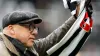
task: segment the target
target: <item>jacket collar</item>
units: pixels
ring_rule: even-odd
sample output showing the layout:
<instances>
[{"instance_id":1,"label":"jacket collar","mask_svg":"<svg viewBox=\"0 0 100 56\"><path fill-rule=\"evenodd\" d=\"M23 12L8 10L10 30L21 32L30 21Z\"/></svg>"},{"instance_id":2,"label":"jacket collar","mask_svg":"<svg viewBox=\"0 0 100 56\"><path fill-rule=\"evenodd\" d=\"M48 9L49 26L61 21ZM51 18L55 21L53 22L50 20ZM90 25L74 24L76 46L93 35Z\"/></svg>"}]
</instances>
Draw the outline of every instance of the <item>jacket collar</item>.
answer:
<instances>
[{"instance_id":1,"label":"jacket collar","mask_svg":"<svg viewBox=\"0 0 100 56\"><path fill-rule=\"evenodd\" d=\"M23 53L26 51L27 47L24 46L21 42L16 39L9 36L5 34L4 34L7 38L8 39L9 39L11 43Z\"/></svg>"},{"instance_id":2,"label":"jacket collar","mask_svg":"<svg viewBox=\"0 0 100 56\"><path fill-rule=\"evenodd\" d=\"M20 56L13 44L11 43L3 33L0 33L0 35L1 35L5 45L9 50L18 56Z\"/></svg>"}]
</instances>

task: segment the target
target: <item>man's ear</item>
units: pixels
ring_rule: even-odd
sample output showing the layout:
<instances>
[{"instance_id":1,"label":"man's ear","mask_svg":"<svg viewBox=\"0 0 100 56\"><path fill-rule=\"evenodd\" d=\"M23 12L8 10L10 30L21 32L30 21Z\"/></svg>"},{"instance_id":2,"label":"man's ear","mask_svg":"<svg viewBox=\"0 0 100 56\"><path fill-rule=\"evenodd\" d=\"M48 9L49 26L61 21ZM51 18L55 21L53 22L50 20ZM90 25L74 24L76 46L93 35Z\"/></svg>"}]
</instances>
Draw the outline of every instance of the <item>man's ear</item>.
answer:
<instances>
[{"instance_id":1,"label":"man's ear","mask_svg":"<svg viewBox=\"0 0 100 56\"><path fill-rule=\"evenodd\" d=\"M10 34L14 34L13 35L15 34L14 30L13 25L9 25L8 27Z\"/></svg>"}]
</instances>

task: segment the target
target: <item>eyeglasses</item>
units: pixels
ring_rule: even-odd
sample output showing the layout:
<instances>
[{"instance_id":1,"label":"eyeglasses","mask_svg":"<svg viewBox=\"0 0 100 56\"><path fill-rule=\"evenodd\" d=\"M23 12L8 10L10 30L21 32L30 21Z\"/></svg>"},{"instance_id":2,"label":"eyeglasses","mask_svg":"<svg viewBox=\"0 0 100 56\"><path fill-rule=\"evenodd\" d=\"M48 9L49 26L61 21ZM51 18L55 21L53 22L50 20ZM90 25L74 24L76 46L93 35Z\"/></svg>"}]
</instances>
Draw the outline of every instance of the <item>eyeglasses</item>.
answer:
<instances>
[{"instance_id":1,"label":"eyeglasses","mask_svg":"<svg viewBox=\"0 0 100 56\"><path fill-rule=\"evenodd\" d=\"M38 32L39 28L34 25L32 24L34 23L29 23L27 24L20 24L18 25L25 26L23 27L30 29L28 30L33 31L35 28Z\"/></svg>"}]
</instances>

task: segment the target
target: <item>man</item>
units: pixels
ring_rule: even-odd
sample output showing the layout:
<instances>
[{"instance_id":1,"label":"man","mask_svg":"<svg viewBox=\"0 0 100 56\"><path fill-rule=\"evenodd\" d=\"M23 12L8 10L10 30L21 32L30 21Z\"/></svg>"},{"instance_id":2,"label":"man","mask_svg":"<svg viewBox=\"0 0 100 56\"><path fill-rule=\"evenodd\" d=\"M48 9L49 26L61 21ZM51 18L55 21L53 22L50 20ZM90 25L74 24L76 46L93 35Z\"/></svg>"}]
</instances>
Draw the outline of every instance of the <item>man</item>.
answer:
<instances>
[{"instance_id":1,"label":"man","mask_svg":"<svg viewBox=\"0 0 100 56\"><path fill-rule=\"evenodd\" d=\"M67 21L54 31L45 38L36 40L35 39L38 33L38 29L36 25L37 24L41 23L42 22L42 18L41 20L40 18L37 14L29 12L17 11L13 11L15 12L10 13L5 16L4 17L2 21L2 24L3 30L0 34L0 56L45 56L46 54L46 50L47 50L62 39L66 33L70 28L75 21L76 19L75 20L74 16L71 16Z\"/></svg>"}]
</instances>

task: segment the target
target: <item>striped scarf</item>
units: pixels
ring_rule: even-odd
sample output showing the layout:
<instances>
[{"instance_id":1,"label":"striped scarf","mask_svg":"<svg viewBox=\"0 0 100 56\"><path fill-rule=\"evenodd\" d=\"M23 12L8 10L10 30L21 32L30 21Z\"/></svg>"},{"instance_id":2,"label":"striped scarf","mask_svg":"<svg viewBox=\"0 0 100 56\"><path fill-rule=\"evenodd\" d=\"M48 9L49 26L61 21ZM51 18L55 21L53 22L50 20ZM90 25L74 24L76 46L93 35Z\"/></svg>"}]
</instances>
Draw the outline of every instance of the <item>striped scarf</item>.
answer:
<instances>
[{"instance_id":1,"label":"striped scarf","mask_svg":"<svg viewBox=\"0 0 100 56\"><path fill-rule=\"evenodd\" d=\"M92 7L90 2L92 1L90 0L63 0L64 6L67 10L67 7L71 12L71 13L74 17L76 13L76 7L79 3L80 5L80 10L78 15L76 19L77 19L69 30L66 34L61 40L61 41L56 44L51 48L48 50L47 49L47 54L50 56L74 56L78 53L80 49L88 38L89 34L90 35L92 28L93 23L92 16Z\"/></svg>"}]
</instances>

